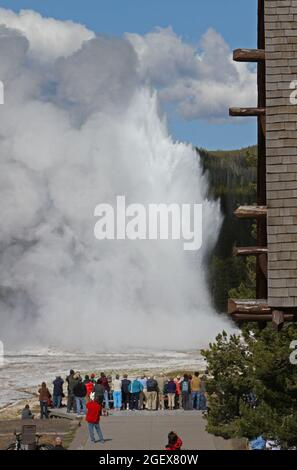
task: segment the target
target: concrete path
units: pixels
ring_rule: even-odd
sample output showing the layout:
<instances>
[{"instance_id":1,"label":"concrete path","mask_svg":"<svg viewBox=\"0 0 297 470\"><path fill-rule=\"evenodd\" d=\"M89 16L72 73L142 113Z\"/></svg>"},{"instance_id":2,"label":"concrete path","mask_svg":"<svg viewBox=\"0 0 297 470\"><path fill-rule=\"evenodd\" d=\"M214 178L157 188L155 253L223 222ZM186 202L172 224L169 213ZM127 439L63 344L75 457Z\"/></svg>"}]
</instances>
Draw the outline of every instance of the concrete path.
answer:
<instances>
[{"instance_id":1,"label":"concrete path","mask_svg":"<svg viewBox=\"0 0 297 470\"><path fill-rule=\"evenodd\" d=\"M91 443L88 437L86 424L84 421L77 432L75 438L70 447L73 450L96 450L100 449L105 450L163 450L167 442L167 436L170 431L174 431L183 439L183 450L232 450L231 442L218 437L212 436L205 431L205 422L200 411L189 411L178 410L174 411L157 411L155 412L143 411L112 412L108 417L102 417L100 423L104 436L106 440L105 444L95 443Z\"/></svg>"}]
</instances>

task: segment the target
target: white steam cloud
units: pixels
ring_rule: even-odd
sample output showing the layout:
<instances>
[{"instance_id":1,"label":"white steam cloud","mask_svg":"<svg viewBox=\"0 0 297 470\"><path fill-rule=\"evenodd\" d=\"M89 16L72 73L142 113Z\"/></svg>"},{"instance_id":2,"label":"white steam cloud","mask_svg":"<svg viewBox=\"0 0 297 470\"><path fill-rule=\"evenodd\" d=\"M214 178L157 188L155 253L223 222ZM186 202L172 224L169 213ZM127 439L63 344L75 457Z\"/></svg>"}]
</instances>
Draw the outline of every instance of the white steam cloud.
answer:
<instances>
[{"instance_id":1,"label":"white steam cloud","mask_svg":"<svg viewBox=\"0 0 297 470\"><path fill-rule=\"evenodd\" d=\"M67 22L45 19L33 12L14 13L0 9L0 77L5 86L5 105L0 106L0 209L2 221L0 239L0 318L1 338L7 347L40 346L54 346L61 349L110 350L149 348L187 348L203 346L225 325L224 320L213 312L207 290L203 260L216 241L221 220L218 203L206 199L207 182L202 175L196 153L189 145L174 142L168 134L165 121L160 114L157 94L144 83L140 59L130 40L96 37L82 26ZM153 241L99 241L94 238L94 207L101 202L115 203L117 195L125 195L128 202L203 203L204 219L203 248L198 252L184 252L179 242Z\"/></svg>"},{"instance_id":2,"label":"white steam cloud","mask_svg":"<svg viewBox=\"0 0 297 470\"><path fill-rule=\"evenodd\" d=\"M126 34L127 38L136 50L139 60L139 72L144 79L148 80L159 89L159 97L163 102L172 104L179 115L187 120L198 119L219 120L228 119L228 108L234 103L234 99L243 106L251 106L256 104L256 70L248 64L234 62L230 48L221 35L210 27L203 36L197 46L183 42L181 38L176 35L170 27L164 29L159 28L143 36L136 34Z\"/></svg>"}]
</instances>

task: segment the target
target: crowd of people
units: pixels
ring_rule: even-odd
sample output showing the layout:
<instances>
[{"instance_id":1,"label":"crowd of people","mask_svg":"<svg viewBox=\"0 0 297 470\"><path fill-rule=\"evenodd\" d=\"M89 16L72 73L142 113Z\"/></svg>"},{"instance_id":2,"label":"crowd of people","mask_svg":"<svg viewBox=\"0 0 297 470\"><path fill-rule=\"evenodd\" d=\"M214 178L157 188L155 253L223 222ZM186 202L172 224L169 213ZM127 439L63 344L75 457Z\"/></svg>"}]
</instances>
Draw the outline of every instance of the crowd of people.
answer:
<instances>
[{"instance_id":1,"label":"crowd of people","mask_svg":"<svg viewBox=\"0 0 297 470\"><path fill-rule=\"evenodd\" d=\"M86 399L93 393L96 400L108 410L111 406L115 410L144 410L153 411L158 409L163 410L167 408L170 410L181 408L185 410L193 409L202 410L206 410L205 385L206 380L205 376L200 376L199 372L195 372L193 376L186 374L182 377L178 376L168 378L163 374L157 377L153 376L146 377L145 375L129 379L126 373L122 378L117 374L114 379L101 373L99 378L96 378L94 373L89 376L87 374L83 380L79 373L71 370L69 375L66 379L68 396L67 405L67 412L73 411L78 414L86 414ZM63 385L61 377L57 377L54 382L53 399L53 403L61 403L61 398L63 395Z\"/></svg>"},{"instance_id":2,"label":"crowd of people","mask_svg":"<svg viewBox=\"0 0 297 470\"><path fill-rule=\"evenodd\" d=\"M44 381L38 389L40 408L40 418L49 419L48 407L59 408L67 405L67 413L75 413L79 416L84 415L88 426L89 436L92 442L105 442L99 422L101 414L107 414L110 408L116 411L123 410L148 410L148 411L181 409L188 410L194 409L199 410L206 410L206 375L201 375L197 371L193 375L187 374L170 378L161 373L158 377L152 375L147 377L144 373L141 377L128 378L128 374L124 374L122 378L118 374L113 378L102 372L98 378L95 374L85 375L84 380L79 373L71 369L65 383L61 376L57 376L53 382L52 394ZM168 436L167 450L177 450L181 448L182 440L172 431ZM28 404L22 411L22 419L33 419L34 417ZM67 404L63 405L64 387L67 387ZM95 440L95 432L99 440Z\"/></svg>"},{"instance_id":3,"label":"crowd of people","mask_svg":"<svg viewBox=\"0 0 297 470\"><path fill-rule=\"evenodd\" d=\"M182 376L170 377L161 374L157 377L152 375L130 378L125 373L121 378L118 374L113 378L102 372L98 378L94 374L86 375L83 379L80 373L71 369L69 374L64 381L61 376L57 376L53 382L53 387L51 392L44 381L38 389L41 419L49 417L48 408L59 408L66 405L62 402L67 388L67 412L86 416L88 400L95 399L105 411L111 408L116 411L121 410L149 410L147 411L180 409L189 410L193 409L200 410L206 410L206 396L205 392L206 376L196 372L192 375L186 374ZM23 419L33 418L30 409L24 408L22 415Z\"/></svg>"}]
</instances>

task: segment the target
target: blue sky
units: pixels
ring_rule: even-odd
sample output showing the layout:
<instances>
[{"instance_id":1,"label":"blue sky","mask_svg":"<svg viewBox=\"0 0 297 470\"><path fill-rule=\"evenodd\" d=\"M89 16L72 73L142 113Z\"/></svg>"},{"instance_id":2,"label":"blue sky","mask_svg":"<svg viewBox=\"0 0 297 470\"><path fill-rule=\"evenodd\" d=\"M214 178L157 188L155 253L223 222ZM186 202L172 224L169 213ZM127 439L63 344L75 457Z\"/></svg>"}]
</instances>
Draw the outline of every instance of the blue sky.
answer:
<instances>
[{"instance_id":1,"label":"blue sky","mask_svg":"<svg viewBox=\"0 0 297 470\"><path fill-rule=\"evenodd\" d=\"M32 9L44 15L64 20L68 19L85 24L89 28L96 32L119 36L126 32L138 33L142 35L159 26L163 27L172 26L174 32L183 38L186 42L196 44L204 32L211 27L221 34L232 49L239 47L256 47L257 0L109 0L0 0L0 6L11 9L17 12L21 9ZM232 149L256 143L256 123L254 119L241 121L235 118L227 123L221 124L200 120L185 120L175 114L169 116L170 130L177 139L186 140L198 146L213 149L219 148ZM235 95L233 106L241 106Z\"/></svg>"}]
</instances>

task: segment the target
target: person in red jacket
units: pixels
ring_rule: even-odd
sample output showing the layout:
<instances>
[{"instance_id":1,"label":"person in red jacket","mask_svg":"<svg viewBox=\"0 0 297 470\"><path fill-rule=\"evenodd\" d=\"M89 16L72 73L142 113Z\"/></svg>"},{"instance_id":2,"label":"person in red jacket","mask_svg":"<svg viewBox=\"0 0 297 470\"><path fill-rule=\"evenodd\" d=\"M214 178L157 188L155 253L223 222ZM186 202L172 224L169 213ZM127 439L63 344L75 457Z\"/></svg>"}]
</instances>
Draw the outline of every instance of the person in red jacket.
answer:
<instances>
[{"instance_id":1,"label":"person in red jacket","mask_svg":"<svg viewBox=\"0 0 297 470\"><path fill-rule=\"evenodd\" d=\"M94 443L98 441L95 441L94 431L95 429L98 435L99 439L99 441L102 445L105 441L99 423L100 419L101 405L95 400L89 400L88 398L88 401L86 405L87 410L86 417L86 421L87 421L90 440Z\"/></svg>"},{"instance_id":2,"label":"person in red jacket","mask_svg":"<svg viewBox=\"0 0 297 470\"><path fill-rule=\"evenodd\" d=\"M84 383L86 387L87 391L87 395L90 396L90 395L94 390L94 385L92 381L90 379L88 375L86 375L85 378Z\"/></svg>"},{"instance_id":3,"label":"person in red jacket","mask_svg":"<svg viewBox=\"0 0 297 470\"><path fill-rule=\"evenodd\" d=\"M165 450L172 451L182 450L181 449L182 445L182 441L181 439L175 432L171 431L168 435L168 443L165 448Z\"/></svg>"}]
</instances>

